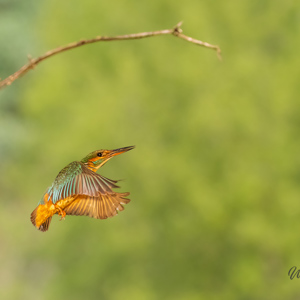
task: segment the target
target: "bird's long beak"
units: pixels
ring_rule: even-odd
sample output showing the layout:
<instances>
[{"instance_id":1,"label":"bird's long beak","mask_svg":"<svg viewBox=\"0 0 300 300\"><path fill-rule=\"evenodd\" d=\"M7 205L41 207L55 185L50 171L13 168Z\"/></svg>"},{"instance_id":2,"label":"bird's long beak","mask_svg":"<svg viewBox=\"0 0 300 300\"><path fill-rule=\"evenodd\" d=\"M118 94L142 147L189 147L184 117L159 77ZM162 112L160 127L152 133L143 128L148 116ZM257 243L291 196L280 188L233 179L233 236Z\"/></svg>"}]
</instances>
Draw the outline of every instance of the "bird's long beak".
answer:
<instances>
[{"instance_id":1,"label":"bird's long beak","mask_svg":"<svg viewBox=\"0 0 300 300\"><path fill-rule=\"evenodd\" d=\"M112 157L126 152L135 148L135 146L127 146L129 147L125 147L116 149L110 151L109 156Z\"/></svg>"}]
</instances>

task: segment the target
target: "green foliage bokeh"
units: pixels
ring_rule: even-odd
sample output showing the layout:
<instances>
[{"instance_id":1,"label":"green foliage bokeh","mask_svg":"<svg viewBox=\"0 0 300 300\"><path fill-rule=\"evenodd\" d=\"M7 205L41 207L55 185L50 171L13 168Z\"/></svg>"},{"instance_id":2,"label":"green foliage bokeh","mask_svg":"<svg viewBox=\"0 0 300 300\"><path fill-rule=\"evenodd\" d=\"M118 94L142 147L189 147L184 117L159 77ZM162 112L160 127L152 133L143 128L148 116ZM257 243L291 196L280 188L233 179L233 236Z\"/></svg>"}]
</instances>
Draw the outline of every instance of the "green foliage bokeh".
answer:
<instances>
[{"instance_id":1,"label":"green foliage bokeh","mask_svg":"<svg viewBox=\"0 0 300 300\"><path fill-rule=\"evenodd\" d=\"M164 299L298 299L300 295L297 279L291 281L287 275L289 269L299 262L300 191L299 126L300 31L299 6L295 1L194 1L177 2L167 0L146 2L70 1L46 0L38 4L28 0L27 4L17 1L0 1L0 69L2 78L9 75L26 62L27 53L36 57L53 48L74 41L99 35L109 36L170 28L183 19L184 34L221 46L224 61L219 62L215 53L170 36L158 37L134 41L124 41L93 44L60 54L45 61L28 74L0 92L0 194L0 299L129 299L133 300ZM136 144L136 149L111 160L99 173L113 179L121 179L122 191L131 191L131 201L117 217L103 221L80 217L68 217L62 222L55 216L48 233L39 233L30 223L29 216L45 190L64 166L94 150L104 148L110 149Z\"/></svg>"}]
</instances>

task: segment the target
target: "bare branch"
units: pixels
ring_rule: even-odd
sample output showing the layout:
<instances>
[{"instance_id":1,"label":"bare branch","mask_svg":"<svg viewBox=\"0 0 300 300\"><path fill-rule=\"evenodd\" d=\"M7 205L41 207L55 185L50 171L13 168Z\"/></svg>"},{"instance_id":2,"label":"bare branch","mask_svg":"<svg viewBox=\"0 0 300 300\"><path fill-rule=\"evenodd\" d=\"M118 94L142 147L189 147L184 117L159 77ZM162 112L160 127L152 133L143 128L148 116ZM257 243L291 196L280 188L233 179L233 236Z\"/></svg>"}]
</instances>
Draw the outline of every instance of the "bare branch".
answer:
<instances>
[{"instance_id":1,"label":"bare branch","mask_svg":"<svg viewBox=\"0 0 300 300\"><path fill-rule=\"evenodd\" d=\"M68 45L56 48L52 50L48 51L43 55L37 58L32 58L29 54L28 56L29 62L22 67L16 72L0 82L0 89L5 87L13 83L17 79L25 74L30 70L40 63L44 60L59 53L79 47L84 45L91 44L96 42L105 41L111 41L130 40L139 39L161 35L172 35L176 37L180 38L197 45L212 49L216 51L219 59L221 60L221 51L219 46L209 44L209 43L198 40L188 36L184 35L181 28L182 22L180 22L172 29L168 29L156 31L116 36L114 37L98 36L92 39L82 40L68 44Z\"/></svg>"}]
</instances>

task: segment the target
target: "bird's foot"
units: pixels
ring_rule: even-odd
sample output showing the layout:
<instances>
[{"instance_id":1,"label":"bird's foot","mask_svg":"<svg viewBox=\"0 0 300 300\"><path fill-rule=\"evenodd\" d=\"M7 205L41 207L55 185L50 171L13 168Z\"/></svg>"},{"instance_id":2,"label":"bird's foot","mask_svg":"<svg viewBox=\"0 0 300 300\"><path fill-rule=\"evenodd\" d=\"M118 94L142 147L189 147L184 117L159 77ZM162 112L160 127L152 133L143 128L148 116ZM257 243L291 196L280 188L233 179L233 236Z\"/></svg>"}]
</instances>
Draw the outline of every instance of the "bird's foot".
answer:
<instances>
[{"instance_id":1,"label":"bird's foot","mask_svg":"<svg viewBox=\"0 0 300 300\"><path fill-rule=\"evenodd\" d=\"M63 220L65 220L66 213L64 212L65 213L61 215L60 221Z\"/></svg>"},{"instance_id":2,"label":"bird's foot","mask_svg":"<svg viewBox=\"0 0 300 300\"><path fill-rule=\"evenodd\" d=\"M59 211L58 214L59 215L61 216L60 220L65 220L66 212L59 207L57 207Z\"/></svg>"}]
</instances>

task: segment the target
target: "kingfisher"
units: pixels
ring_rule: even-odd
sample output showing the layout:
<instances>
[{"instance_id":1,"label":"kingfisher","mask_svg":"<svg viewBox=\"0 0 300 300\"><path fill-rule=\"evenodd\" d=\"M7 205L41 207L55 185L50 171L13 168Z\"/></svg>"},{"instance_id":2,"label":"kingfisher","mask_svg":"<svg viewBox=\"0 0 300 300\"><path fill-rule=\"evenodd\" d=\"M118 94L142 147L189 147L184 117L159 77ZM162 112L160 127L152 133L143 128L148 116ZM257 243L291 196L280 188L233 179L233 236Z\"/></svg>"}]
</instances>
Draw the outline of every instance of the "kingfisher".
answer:
<instances>
[{"instance_id":1,"label":"kingfisher","mask_svg":"<svg viewBox=\"0 0 300 300\"><path fill-rule=\"evenodd\" d=\"M130 192L118 193L112 190L119 187L117 184L118 180L111 180L97 173L97 170L113 157L135 148L135 146L129 146L112 150L97 150L90 153L80 161L73 161L60 171L51 186L47 189L37 207L31 214L31 221L34 226L43 232L47 231L53 215L57 214L61 216L61 221L66 215L87 216L98 219L104 219L115 216L118 212L124 210L123 205L129 203L130 199L126 198Z\"/></svg>"}]
</instances>

